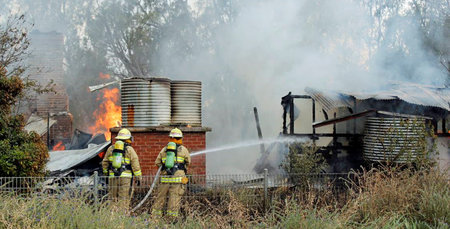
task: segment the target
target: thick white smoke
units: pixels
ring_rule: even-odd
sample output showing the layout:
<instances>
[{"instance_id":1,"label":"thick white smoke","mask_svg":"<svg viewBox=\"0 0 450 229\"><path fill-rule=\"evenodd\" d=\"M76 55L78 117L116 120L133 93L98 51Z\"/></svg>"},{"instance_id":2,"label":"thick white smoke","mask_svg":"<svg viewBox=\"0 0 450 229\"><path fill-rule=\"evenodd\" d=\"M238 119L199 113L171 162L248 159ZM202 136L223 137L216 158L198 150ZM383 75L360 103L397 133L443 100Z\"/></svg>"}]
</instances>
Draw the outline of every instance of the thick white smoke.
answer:
<instances>
[{"instance_id":1,"label":"thick white smoke","mask_svg":"<svg viewBox=\"0 0 450 229\"><path fill-rule=\"evenodd\" d=\"M253 106L258 108L264 138L275 138L281 130L282 118L281 97L291 91L295 94L302 94L305 87L313 87L329 90L371 90L382 89L390 81L409 81L427 84L442 84L448 76L430 45L437 47L449 55L449 29L445 30L444 22L449 18L449 0L435 0L426 1L396 0L389 1L379 0L314 0L244 0L238 1L228 0L220 1L190 0L198 20L192 25L190 20L181 19L168 25L157 45L159 52L149 54L153 60L154 71L173 79L201 80L203 84L203 125L212 127L213 131L207 134L207 148L256 139L257 135L253 113ZM207 156L208 172L214 173L251 171L259 155L259 147L232 151L216 152ZM62 20L58 18L82 8L85 4L98 5L109 1L92 2L81 0L64 2L69 10L57 15L42 14L32 15L37 28L46 31L62 29L78 17L82 19L84 14ZM8 2L11 9L27 10L18 3L27 3L29 9L48 7L48 3L57 3L52 0L17 0ZM182 38L176 31L181 31L194 28ZM223 6L224 10L217 9L214 4ZM87 19L79 29L86 27ZM104 70L106 66L94 66ZM201 37L197 34L207 31ZM51 16L58 20L50 21ZM49 4L55 8L58 4ZM87 63L86 68L93 68ZM230 16L223 12L231 12Z\"/></svg>"},{"instance_id":2,"label":"thick white smoke","mask_svg":"<svg viewBox=\"0 0 450 229\"><path fill-rule=\"evenodd\" d=\"M167 56L168 50L162 50L160 56L160 65L166 65L170 75L199 80L203 82L204 103L203 114L205 125L212 127L213 132L208 134L208 147L257 138L255 123L252 111L254 106L258 107L264 137L275 137L281 130L282 124L280 98L291 91L295 94L301 94L306 86L330 90L368 90L381 89L389 80L442 84L447 76L439 64L439 60L424 48L422 36L417 18L400 15L389 20L389 23L381 27L376 25L386 18L375 20L367 8L355 0L329 1L287 0L285 1L243 1L235 7L236 17L229 23L217 28L211 38L215 43L214 49L196 50L192 58L182 61ZM250 171L259 155L259 147L236 151L216 153L207 156L208 172L235 172ZM405 5L400 5L401 10L407 10Z\"/></svg>"}]
</instances>

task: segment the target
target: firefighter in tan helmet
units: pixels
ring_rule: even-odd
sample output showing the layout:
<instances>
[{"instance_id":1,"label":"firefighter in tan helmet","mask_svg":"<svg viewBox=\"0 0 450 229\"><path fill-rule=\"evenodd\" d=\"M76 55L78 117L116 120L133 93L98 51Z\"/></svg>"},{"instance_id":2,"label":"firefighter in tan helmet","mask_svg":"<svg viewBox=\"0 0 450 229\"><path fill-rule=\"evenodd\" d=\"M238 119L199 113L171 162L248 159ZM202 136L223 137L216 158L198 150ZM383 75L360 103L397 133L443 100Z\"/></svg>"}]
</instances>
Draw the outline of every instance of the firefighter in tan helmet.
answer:
<instances>
[{"instance_id":1,"label":"firefighter in tan helmet","mask_svg":"<svg viewBox=\"0 0 450 229\"><path fill-rule=\"evenodd\" d=\"M155 162L158 167L162 167L160 184L155 202L153 207L152 214L154 216L162 216L164 206L168 197L167 211L166 215L173 218L178 217L181 200L181 198L185 191L187 182L188 180L186 176L187 169L191 162L191 158L188 149L182 145L182 141L183 135L180 129L176 128L171 130L169 135L170 141L167 146L161 150Z\"/></svg>"},{"instance_id":2,"label":"firefighter in tan helmet","mask_svg":"<svg viewBox=\"0 0 450 229\"><path fill-rule=\"evenodd\" d=\"M109 177L108 193L109 199L118 204L118 207L128 209L130 205L131 182L133 175L137 180L137 184L140 185L142 174L137 154L131 145L132 139L131 131L123 127L115 138L116 139L115 144L109 147L104 157L102 162L103 174Z\"/></svg>"}]
</instances>

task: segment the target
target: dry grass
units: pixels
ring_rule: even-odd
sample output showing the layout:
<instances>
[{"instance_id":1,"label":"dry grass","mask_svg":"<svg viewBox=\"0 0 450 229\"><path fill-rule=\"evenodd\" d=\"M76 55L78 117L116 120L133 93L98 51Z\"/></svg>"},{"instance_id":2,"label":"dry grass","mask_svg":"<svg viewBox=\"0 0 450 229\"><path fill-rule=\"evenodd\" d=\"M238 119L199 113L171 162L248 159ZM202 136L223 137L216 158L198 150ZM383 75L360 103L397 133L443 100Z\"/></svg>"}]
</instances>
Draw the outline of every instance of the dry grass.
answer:
<instances>
[{"instance_id":1,"label":"dry grass","mask_svg":"<svg viewBox=\"0 0 450 229\"><path fill-rule=\"evenodd\" d=\"M148 213L151 205L147 205L138 215L129 215L112 206L105 204L94 206L85 202L82 198L62 199L40 198L23 198L0 195L0 228L146 228L150 227L173 228L449 228L450 200L449 180L447 174L432 170L417 170L401 168L383 168L366 170L350 183L348 193L339 193L346 198L340 198L331 186L324 185L319 187L309 184L300 188L281 188L270 190L271 206L266 212L263 207L261 190L253 189L223 190L210 190L184 199L181 218L176 222L170 222L165 219L151 219Z\"/></svg>"},{"instance_id":2,"label":"dry grass","mask_svg":"<svg viewBox=\"0 0 450 229\"><path fill-rule=\"evenodd\" d=\"M433 169L418 171L412 168L388 167L383 167L380 169L372 169L364 172L357 176L357 182L353 182L351 190L352 200L347 205L342 215L347 215L348 219L357 222L365 222L387 217L392 216L401 216L413 221L429 223L430 225L449 224L450 214L450 197L449 180L445 173Z\"/></svg>"}]
</instances>

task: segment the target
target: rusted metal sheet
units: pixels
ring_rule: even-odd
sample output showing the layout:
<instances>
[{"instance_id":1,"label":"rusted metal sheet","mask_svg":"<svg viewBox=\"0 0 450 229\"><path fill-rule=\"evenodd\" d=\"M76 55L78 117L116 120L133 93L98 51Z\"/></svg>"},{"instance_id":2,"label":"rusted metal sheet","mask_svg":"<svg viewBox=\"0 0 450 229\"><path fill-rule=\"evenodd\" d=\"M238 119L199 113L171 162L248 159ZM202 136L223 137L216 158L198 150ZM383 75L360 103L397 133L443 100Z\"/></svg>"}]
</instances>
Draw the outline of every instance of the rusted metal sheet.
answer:
<instances>
[{"instance_id":1,"label":"rusted metal sheet","mask_svg":"<svg viewBox=\"0 0 450 229\"><path fill-rule=\"evenodd\" d=\"M171 111L171 96L170 87L171 81L166 78L130 78L122 80L121 85L122 120L123 126L132 127L159 126L158 125L170 123Z\"/></svg>"}]
</instances>

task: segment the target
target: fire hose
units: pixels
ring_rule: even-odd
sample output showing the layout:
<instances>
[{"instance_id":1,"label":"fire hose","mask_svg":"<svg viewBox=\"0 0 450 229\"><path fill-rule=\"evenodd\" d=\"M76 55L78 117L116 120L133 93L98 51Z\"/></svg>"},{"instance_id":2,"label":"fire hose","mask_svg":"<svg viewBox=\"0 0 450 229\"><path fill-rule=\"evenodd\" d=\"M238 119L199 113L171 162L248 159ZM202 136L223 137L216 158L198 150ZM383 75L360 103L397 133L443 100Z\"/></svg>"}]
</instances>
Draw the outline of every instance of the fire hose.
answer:
<instances>
[{"instance_id":1,"label":"fire hose","mask_svg":"<svg viewBox=\"0 0 450 229\"><path fill-rule=\"evenodd\" d=\"M162 166L160 166L156 174L152 184L149 190L146 195L140 203L130 211L133 212L135 211L143 205L143 204L148 198L151 194L154 187L157 182L157 180L160 174Z\"/></svg>"}]
</instances>

